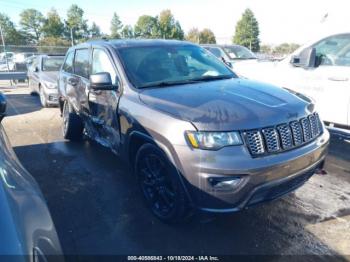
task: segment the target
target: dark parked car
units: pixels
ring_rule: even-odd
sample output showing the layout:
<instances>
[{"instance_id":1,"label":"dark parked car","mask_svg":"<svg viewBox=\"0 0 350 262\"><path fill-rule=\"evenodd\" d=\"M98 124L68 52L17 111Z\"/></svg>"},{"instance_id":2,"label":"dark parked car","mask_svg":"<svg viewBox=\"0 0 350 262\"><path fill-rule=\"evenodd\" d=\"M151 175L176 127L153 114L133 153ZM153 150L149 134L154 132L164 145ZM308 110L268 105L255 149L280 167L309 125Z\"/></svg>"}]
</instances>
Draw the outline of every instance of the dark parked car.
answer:
<instances>
[{"instance_id":1,"label":"dark parked car","mask_svg":"<svg viewBox=\"0 0 350 262\"><path fill-rule=\"evenodd\" d=\"M30 174L21 165L12 149L1 124L0 125L0 212L1 216L0 221L0 256L9 255L16 255L16 257L8 257L12 261L47 261L50 255L49 261L63 261L62 253L60 243L55 228L45 201L39 188L36 182ZM5 98L0 92L0 121L5 115L6 103Z\"/></svg>"},{"instance_id":2,"label":"dark parked car","mask_svg":"<svg viewBox=\"0 0 350 262\"><path fill-rule=\"evenodd\" d=\"M62 64L64 59L64 55L37 55L32 61L28 68L28 83L30 90L31 94L38 94L40 97L40 101L43 107L53 106L58 104L57 93L57 80L58 72Z\"/></svg>"},{"instance_id":3,"label":"dark parked car","mask_svg":"<svg viewBox=\"0 0 350 262\"><path fill-rule=\"evenodd\" d=\"M329 140L329 134L322 124L311 100L296 93L280 88L239 78L225 65L201 47L187 42L159 40L115 40L90 42L70 48L59 75L59 102L64 124L63 131L65 139L80 140L84 130L87 135L111 149L133 167L144 196L154 214L162 220L174 222L180 221L189 215L194 208L210 212L233 212L258 203L279 197L299 187L313 175L316 170L322 168Z\"/></svg>"}]
</instances>

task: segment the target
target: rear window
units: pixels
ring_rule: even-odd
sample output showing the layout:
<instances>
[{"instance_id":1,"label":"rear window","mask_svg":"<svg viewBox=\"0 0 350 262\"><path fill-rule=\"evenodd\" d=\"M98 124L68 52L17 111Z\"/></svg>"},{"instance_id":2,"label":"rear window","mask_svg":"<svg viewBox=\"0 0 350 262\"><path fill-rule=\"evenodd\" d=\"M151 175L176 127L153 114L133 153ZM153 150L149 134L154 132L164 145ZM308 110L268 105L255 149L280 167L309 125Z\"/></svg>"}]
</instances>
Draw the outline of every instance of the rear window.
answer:
<instances>
[{"instance_id":1,"label":"rear window","mask_svg":"<svg viewBox=\"0 0 350 262\"><path fill-rule=\"evenodd\" d=\"M62 68L63 70L64 71L69 73L73 73L73 64L74 52L72 51L67 54L65 62Z\"/></svg>"},{"instance_id":2,"label":"rear window","mask_svg":"<svg viewBox=\"0 0 350 262\"><path fill-rule=\"evenodd\" d=\"M78 49L77 51L76 49L74 64L74 73L77 75L87 78L89 77L89 50L87 49Z\"/></svg>"}]
</instances>

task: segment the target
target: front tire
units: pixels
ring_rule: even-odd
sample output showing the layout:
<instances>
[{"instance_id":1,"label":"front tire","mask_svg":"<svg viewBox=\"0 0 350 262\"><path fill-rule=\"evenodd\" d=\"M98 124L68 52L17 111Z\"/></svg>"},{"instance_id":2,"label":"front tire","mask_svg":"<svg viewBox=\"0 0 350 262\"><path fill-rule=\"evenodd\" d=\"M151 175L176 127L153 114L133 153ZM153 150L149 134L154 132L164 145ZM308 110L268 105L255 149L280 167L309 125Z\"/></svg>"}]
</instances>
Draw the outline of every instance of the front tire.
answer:
<instances>
[{"instance_id":1,"label":"front tire","mask_svg":"<svg viewBox=\"0 0 350 262\"><path fill-rule=\"evenodd\" d=\"M176 169L171 163L165 155L159 148L152 144L147 143L141 146L136 155L135 170L140 188L146 201L152 212L155 216L164 222L169 223L180 223L185 221L189 217L190 213L189 202Z\"/></svg>"},{"instance_id":2,"label":"front tire","mask_svg":"<svg viewBox=\"0 0 350 262\"><path fill-rule=\"evenodd\" d=\"M77 141L81 140L83 133L84 128L84 124L82 120L79 115L76 114L67 101L65 101L63 107L62 118L63 116L63 134L64 138L73 141Z\"/></svg>"}]
</instances>

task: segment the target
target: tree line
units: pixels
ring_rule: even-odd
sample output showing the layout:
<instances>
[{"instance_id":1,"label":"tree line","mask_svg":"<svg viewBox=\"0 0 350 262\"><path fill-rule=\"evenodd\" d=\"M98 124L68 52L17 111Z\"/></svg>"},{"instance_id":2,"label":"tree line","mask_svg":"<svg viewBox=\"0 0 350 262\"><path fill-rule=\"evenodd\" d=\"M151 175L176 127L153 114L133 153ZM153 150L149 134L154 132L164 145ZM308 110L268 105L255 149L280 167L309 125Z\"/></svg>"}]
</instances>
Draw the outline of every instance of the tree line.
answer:
<instances>
[{"instance_id":1,"label":"tree line","mask_svg":"<svg viewBox=\"0 0 350 262\"><path fill-rule=\"evenodd\" d=\"M83 9L74 3L68 8L65 19L61 17L53 7L46 15L35 9L24 9L20 14L19 24L17 27L6 14L0 12L0 25L7 45L28 45L51 46L68 46L91 39L105 38L109 39L132 38L153 38L187 40L199 44L216 44L216 37L212 30L208 28L201 30L197 28L191 28L186 35L179 22L169 10L162 10L158 16L143 15L139 17L135 25L124 25L116 12L114 12L110 22L110 34L103 33L98 25L94 21L89 25L88 21L85 17ZM242 15L241 19L236 23L235 33L232 39L232 43L243 45L255 52L260 51L259 26L258 22L253 13L250 9L246 9ZM288 49L285 45L280 48L284 53L296 47L294 46ZM262 51L268 51L265 44Z\"/></svg>"},{"instance_id":2,"label":"tree line","mask_svg":"<svg viewBox=\"0 0 350 262\"><path fill-rule=\"evenodd\" d=\"M93 21L90 26L87 19L84 16L84 10L77 5L72 4L67 11L65 19L61 18L57 11L53 8L45 15L35 9L25 9L20 14L19 26L16 26L14 22L5 13L0 13L0 25L7 45L49 45L68 46L73 43L77 43L85 41L89 39L106 38L116 39L125 38L153 38L174 39L183 40L187 38L179 22L175 18L170 10L164 10L157 16L144 15L139 17L135 25L124 25L117 13L113 14L110 24L110 34L103 33L98 25ZM214 34L210 29L204 29L202 34L200 42L216 43ZM210 37L205 37L210 33Z\"/></svg>"}]
</instances>

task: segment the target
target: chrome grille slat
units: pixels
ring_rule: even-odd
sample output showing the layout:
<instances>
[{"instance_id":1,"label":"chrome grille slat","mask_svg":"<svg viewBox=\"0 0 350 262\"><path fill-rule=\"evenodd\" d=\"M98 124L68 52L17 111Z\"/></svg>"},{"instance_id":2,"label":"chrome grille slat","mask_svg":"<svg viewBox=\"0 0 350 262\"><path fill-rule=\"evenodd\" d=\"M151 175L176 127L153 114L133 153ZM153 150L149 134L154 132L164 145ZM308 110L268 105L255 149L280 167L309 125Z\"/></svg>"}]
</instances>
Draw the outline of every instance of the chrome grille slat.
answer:
<instances>
[{"instance_id":1,"label":"chrome grille slat","mask_svg":"<svg viewBox=\"0 0 350 262\"><path fill-rule=\"evenodd\" d=\"M274 127L268 127L257 130L248 130L243 133L250 152L253 156L262 156L292 149L310 141L319 136L323 131L323 126L317 113L315 113L299 120L281 124Z\"/></svg>"},{"instance_id":2,"label":"chrome grille slat","mask_svg":"<svg viewBox=\"0 0 350 262\"><path fill-rule=\"evenodd\" d=\"M282 148L285 149L285 150L290 148L293 147L293 142L292 133L290 128L289 125L285 124L282 124L277 127L278 132L281 139Z\"/></svg>"},{"instance_id":3,"label":"chrome grille slat","mask_svg":"<svg viewBox=\"0 0 350 262\"><path fill-rule=\"evenodd\" d=\"M245 136L248 143L249 147L250 150L253 155L260 155L265 153L263 138L260 131L256 130L252 131L250 131L246 133L246 136Z\"/></svg>"},{"instance_id":4,"label":"chrome grille slat","mask_svg":"<svg viewBox=\"0 0 350 262\"><path fill-rule=\"evenodd\" d=\"M261 130L264 136L265 140L266 147L268 152L276 152L280 150L280 146L279 137L276 129L272 128L266 128Z\"/></svg>"},{"instance_id":5,"label":"chrome grille slat","mask_svg":"<svg viewBox=\"0 0 350 262\"><path fill-rule=\"evenodd\" d=\"M303 138L301 126L299 122L298 121L294 121L290 123L291 128L293 136L294 145L297 146L301 145L303 142Z\"/></svg>"},{"instance_id":6,"label":"chrome grille slat","mask_svg":"<svg viewBox=\"0 0 350 262\"><path fill-rule=\"evenodd\" d=\"M318 134L319 133L318 129L317 122L315 115L310 115L308 118L310 123L311 133L311 137L316 137Z\"/></svg>"},{"instance_id":7,"label":"chrome grille slat","mask_svg":"<svg viewBox=\"0 0 350 262\"><path fill-rule=\"evenodd\" d=\"M303 118L300 120L303 132L303 138L304 142L308 142L311 138L311 131L310 124L308 118Z\"/></svg>"}]
</instances>

